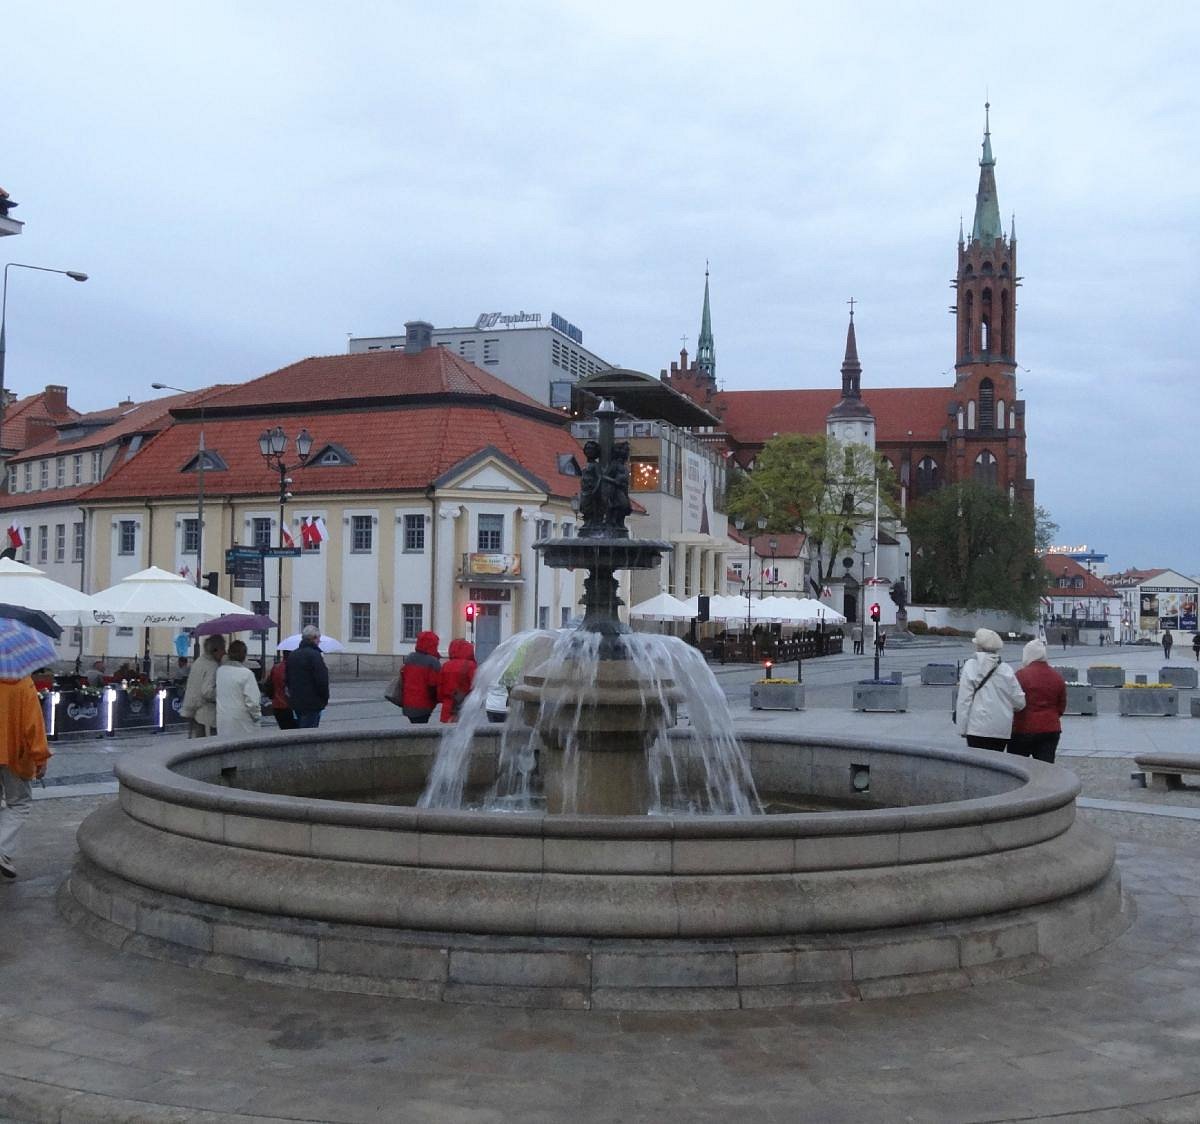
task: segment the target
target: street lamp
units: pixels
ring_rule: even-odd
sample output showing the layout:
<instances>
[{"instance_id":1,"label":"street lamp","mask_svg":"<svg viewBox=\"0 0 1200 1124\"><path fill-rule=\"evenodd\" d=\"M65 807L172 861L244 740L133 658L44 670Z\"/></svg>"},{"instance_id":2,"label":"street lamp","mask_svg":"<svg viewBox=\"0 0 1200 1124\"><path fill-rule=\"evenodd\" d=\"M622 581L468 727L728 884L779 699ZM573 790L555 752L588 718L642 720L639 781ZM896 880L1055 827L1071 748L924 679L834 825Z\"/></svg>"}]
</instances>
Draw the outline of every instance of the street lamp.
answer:
<instances>
[{"instance_id":1,"label":"street lamp","mask_svg":"<svg viewBox=\"0 0 1200 1124\"><path fill-rule=\"evenodd\" d=\"M202 585L204 533L205 473L207 459L204 430L204 402L202 398L199 405L200 413L200 424L198 444L197 472L198 482L198 522L195 583L198 587ZM186 394L190 392L171 385L159 382L152 382L151 387L157 390L169 390Z\"/></svg>"},{"instance_id":2,"label":"street lamp","mask_svg":"<svg viewBox=\"0 0 1200 1124\"><path fill-rule=\"evenodd\" d=\"M298 461L290 465L285 462L290 438L281 426L277 425L271 429L264 430L258 439L259 450L268 466L279 473L279 548L284 547L284 508L286 501L292 498L291 486L293 482L288 473L294 469L305 465L312 450L313 439L306 428L302 428L296 438L296 449ZM277 644L282 640L282 580L283 564L281 556L278 561L277 582ZM264 633L262 651L263 670L266 671L265 634Z\"/></svg>"},{"instance_id":3,"label":"street lamp","mask_svg":"<svg viewBox=\"0 0 1200 1124\"><path fill-rule=\"evenodd\" d=\"M747 535L747 569L745 579L747 602L746 630L751 659L754 659L753 642L751 638L752 598L752 566L752 546L755 534L751 531ZM764 517L759 517L756 522L759 532L765 530L768 520ZM739 517L735 522L735 526L740 532L747 529L747 522Z\"/></svg>"},{"instance_id":4,"label":"street lamp","mask_svg":"<svg viewBox=\"0 0 1200 1124\"><path fill-rule=\"evenodd\" d=\"M769 539L769 546L771 553L771 572L772 576L769 583L772 587L772 594L774 595L778 584L776 566L776 554L778 547L778 542L775 538ZM762 598L762 584L760 581L760 601Z\"/></svg>"},{"instance_id":5,"label":"street lamp","mask_svg":"<svg viewBox=\"0 0 1200 1124\"><path fill-rule=\"evenodd\" d=\"M21 268L64 275L77 282L85 282L89 279L87 273L71 270L61 270L22 263L10 262L4 266L2 293L0 293L0 420L4 412L4 381L6 346L5 337L8 272L10 268Z\"/></svg>"}]
</instances>

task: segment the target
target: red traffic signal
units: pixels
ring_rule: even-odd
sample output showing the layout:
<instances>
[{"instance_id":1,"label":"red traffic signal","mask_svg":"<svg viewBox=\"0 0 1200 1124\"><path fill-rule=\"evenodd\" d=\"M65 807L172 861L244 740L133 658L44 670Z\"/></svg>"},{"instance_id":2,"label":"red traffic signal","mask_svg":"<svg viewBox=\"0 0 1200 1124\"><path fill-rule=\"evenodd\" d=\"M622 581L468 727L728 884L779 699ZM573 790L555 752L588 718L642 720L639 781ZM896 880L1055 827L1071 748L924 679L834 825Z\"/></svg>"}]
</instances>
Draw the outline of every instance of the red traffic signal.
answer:
<instances>
[{"instance_id":1,"label":"red traffic signal","mask_svg":"<svg viewBox=\"0 0 1200 1124\"><path fill-rule=\"evenodd\" d=\"M870 612L870 619L874 622L879 623L881 616L881 609L879 603L875 603L870 606L869 614Z\"/></svg>"},{"instance_id":2,"label":"red traffic signal","mask_svg":"<svg viewBox=\"0 0 1200 1124\"><path fill-rule=\"evenodd\" d=\"M771 678L771 675L773 667L773 662L770 658L763 661L764 678Z\"/></svg>"},{"instance_id":3,"label":"red traffic signal","mask_svg":"<svg viewBox=\"0 0 1200 1124\"><path fill-rule=\"evenodd\" d=\"M475 603L467 603L465 607L465 617L467 621L473 623L476 619L478 608Z\"/></svg>"}]
</instances>

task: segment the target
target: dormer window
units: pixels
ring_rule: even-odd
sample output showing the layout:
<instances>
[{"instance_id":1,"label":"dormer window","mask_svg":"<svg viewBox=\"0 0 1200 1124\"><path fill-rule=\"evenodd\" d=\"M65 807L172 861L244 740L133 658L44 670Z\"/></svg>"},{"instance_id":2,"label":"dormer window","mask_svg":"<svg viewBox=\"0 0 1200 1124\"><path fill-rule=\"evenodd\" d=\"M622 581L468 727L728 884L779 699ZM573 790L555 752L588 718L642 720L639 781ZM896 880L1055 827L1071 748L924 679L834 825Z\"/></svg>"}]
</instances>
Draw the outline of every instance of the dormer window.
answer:
<instances>
[{"instance_id":1,"label":"dormer window","mask_svg":"<svg viewBox=\"0 0 1200 1124\"><path fill-rule=\"evenodd\" d=\"M337 467L353 465L357 463L355 459L344 446L334 443L328 443L310 457L304 467Z\"/></svg>"},{"instance_id":2,"label":"dormer window","mask_svg":"<svg viewBox=\"0 0 1200 1124\"><path fill-rule=\"evenodd\" d=\"M203 457L205 471L227 471L229 467L219 453L206 449L203 454L198 453L185 463L181 471L186 473L199 471L201 456Z\"/></svg>"}]
</instances>

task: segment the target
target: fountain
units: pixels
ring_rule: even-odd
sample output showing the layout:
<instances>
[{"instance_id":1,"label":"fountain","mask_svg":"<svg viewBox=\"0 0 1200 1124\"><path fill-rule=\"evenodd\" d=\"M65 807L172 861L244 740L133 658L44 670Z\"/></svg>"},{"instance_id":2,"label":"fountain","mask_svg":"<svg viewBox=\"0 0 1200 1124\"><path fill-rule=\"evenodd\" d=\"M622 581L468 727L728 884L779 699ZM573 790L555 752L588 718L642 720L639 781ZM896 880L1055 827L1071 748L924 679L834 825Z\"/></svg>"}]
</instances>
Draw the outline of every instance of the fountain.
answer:
<instances>
[{"instance_id":1,"label":"fountain","mask_svg":"<svg viewBox=\"0 0 1200 1124\"><path fill-rule=\"evenodd\" d=\"M584 621L575 633L530 633L507 641L483 667L457 727L443 740L424 726L348 732L299 731L235 742L198 741L124 756L118 761L119 800L93 813L79 829L80 858L59 894L59 909L88 933L126 950L208 970L319 988L459 1002L597 1009L696 1009L824 1003L961 987L1031 971L1102 947L1127 925L1112 841L1074 816L1079 783L1066 769L986 751L733 731L721 692L697 652L670 638L633 636L619 622L616 571L656 566L670 544L629 539L626 450L613 441L612 407L600 410L601 441L589 444L581 484L581 535L536 544L549 565L587 567ZM500 731L483 721L483 692L519 664L508 722ZM674 711L683 705L690 725L673 728Z\"/></svg>"}]
</instances>

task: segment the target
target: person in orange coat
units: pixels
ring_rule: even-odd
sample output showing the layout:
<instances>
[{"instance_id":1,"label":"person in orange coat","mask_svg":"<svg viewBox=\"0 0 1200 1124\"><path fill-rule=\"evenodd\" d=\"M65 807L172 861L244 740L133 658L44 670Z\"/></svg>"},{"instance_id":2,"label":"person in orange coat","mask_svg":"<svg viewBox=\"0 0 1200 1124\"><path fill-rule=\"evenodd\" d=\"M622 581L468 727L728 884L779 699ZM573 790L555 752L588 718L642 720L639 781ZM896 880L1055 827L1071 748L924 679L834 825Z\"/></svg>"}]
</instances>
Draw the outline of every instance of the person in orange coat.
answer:
<instances>
[{"instance_id":1,"label":"person in orange coat","mask_svg":"<svg viewBox=\"0 0 1200 1124\"><path fill-rule=\"evenodd\" d=\"M4 801L0 809L0 875L11 880L18 874L11 858L13 843L28 817L32 803L31 781L44 777L50 752L47 742L41 702L31 677L16 680L0 680L0 793Z\"/></svg>"},{"instance_id":2,"label":"person in orange coat","mask_svg":"<svg viewBox=\"0 0 1200 1124\"><path fill-rule=\"evenodd\" d=\"M462 702L470 693L477 665L473 645L464 639L451 640L449 651L449 657L442 666L438 694L441 705L441 723L456 722Z\"/></svg>"}]
</instances>

